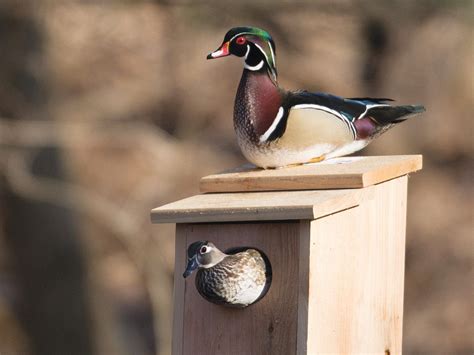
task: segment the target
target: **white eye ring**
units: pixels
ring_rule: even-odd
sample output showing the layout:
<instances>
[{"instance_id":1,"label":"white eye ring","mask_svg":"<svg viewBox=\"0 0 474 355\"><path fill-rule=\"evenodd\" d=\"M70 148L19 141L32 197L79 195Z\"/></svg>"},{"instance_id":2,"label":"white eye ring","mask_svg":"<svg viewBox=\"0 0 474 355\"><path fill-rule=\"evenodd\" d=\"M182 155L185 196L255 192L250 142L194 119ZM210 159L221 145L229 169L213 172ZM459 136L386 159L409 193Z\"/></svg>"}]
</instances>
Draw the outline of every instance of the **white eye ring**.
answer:
<instances>
[{"instance_id":1,"label":"white eye ring","mask_svg":"<svg viewBox=\"0 0 474 355\"><path fill-rule=\"evenodd\" d=\"M200 250L200 253L203 254L207 253L209 250L209 248L205 246L202 246Z\"/></svg>"}]
</instances>

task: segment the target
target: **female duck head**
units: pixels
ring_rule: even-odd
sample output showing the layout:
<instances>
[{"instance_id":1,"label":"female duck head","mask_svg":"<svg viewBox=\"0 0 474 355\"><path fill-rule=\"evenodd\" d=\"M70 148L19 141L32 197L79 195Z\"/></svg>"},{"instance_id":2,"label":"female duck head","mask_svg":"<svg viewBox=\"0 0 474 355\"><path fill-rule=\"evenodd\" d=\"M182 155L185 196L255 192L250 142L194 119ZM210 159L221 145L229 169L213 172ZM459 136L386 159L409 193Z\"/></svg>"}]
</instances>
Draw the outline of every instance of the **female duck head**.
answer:
<instances>
[{"instance_id":1,"label":"female duck head","mask_svg":"<svg viewBox=\"0 0 474 355\"><path fill-rule=\"evenodd\" d=\"M217 248L213 243L206 241L199 241L193 243L188 247L187 256L188 257L186 269L183 275L184 278L188 277L195 270L199 268L209 268L214 266L223 260L227 256Z\"/></svg>"}]
</instances>

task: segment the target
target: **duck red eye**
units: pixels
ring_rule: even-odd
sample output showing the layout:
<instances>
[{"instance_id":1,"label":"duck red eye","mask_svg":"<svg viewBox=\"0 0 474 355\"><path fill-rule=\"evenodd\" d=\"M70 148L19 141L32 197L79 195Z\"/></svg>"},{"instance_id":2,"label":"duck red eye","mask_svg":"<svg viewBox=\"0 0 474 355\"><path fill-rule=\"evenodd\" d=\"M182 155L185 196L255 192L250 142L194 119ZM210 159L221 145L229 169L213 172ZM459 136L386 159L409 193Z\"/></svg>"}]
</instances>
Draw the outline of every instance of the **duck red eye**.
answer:
<instances>
[{"instance_id":1,"label":"duck red eye","mask_svg":"<svg viewBox=\"0 0 474 355\"><path fill-rule=\"evenodd\" d=\"M202 246L200 250L201 255L202 254L207 252L207 247L206 246Z\"/></svg>"},{"instance_id":2,"label":"duck red eye","mask_svg":"<svg viewBox=\"0 0 474 355\"><path fill-rule=\"evenodd\" d=\"M240 45L241 45L245 44L246 40L245 37L239 37L236 39L236 43Z\"/></svg>"}]
</instances>

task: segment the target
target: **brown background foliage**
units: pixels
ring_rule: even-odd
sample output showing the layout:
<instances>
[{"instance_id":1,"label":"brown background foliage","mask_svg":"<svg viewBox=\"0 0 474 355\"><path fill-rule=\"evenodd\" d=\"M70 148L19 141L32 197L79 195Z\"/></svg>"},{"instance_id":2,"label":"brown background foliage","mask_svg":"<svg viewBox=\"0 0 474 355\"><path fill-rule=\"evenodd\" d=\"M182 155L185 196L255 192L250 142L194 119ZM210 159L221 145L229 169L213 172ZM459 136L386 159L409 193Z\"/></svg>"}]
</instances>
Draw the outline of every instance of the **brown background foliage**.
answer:
<instances>
[{"instance_id":1,"label":"brown background foliage","mask_svg":"<svg viewBox=\"0 0 474 355\"><path fill-rule=\"evenodd\" d=\"M242 66L237 58L207 62L204 56L219 45L229 27L249 24L267 29L276 41L280 84L287 88L329 92L343 96L389 96L403 103L424 103L428 112L393 129L361 153L371 155L424 154L424 170L410 178L407 242L404 341L405 353L471 354L474 350L472 313L473 247L472 131L473 95L472 3L468 1L264 1L222 2L200 1L3 1L0 6L0 308L0 354L41 353L168 354L170 350L171 299L174 251L173 226L151 226L148 212L154 207L198 192L199 177L243 163L232 128L233 101Z\"/></svg>"}]
</instances>

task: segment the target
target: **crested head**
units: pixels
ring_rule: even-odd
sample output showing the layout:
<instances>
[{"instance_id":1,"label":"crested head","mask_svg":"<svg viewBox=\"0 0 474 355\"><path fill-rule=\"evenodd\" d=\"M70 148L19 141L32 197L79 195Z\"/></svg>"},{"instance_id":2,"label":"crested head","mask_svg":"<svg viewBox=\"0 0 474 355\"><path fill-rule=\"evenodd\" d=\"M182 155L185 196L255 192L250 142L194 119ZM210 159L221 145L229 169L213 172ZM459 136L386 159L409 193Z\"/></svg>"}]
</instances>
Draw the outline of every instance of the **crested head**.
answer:
<instances>
[{"instance_id":1,"label":"crested head","mask_svg":"<svg viewBox=\"0 0 474 355\"><path fill-rule=\"evenodd\" d=\"M198 241L193 243L188 247L187 254L188 259L186 269L182 277L187 277L195 270L201 268L210 268L221 262L227 255L221 251L212 243L208 241Z\"/></svg>"},{"instance_id":2,"label":"crested head","mask_svg":"<svg viewBox=\"0 0 474 355\"><path fill-rule=\"evenodd\" d=\"M207 59L213 59L223 57L232 54L240 57L244 57L244 68L253 71L267 70L272 79L276 82L277 76L275 56L276 52L275 44L270 34L266 31L262 29L254 27L236 27L229 30L224 37L223 43L218 49L207 56Z\"/></svg>"}]
</instances>

